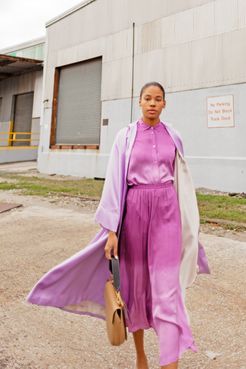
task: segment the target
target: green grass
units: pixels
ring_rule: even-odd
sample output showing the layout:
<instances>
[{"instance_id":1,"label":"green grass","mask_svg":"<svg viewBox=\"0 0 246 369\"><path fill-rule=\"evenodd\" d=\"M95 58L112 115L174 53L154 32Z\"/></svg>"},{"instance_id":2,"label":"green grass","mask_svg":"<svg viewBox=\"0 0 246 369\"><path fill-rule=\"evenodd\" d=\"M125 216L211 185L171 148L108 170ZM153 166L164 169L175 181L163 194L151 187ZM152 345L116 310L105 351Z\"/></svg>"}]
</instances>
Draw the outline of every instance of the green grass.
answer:
<instances>
[{"instance_id":1,"label":"green grass","mask_svg":"<svg viewBox=\"0 0 246 369\"><path fill-rule=\"evenodd\" d=\"M227 221L233 221L243 223L246 225L246 198L231 197L227 195L210 195L198 193L197 194L198 203L200 215L201 218L217 219L221 219Z\"/></svg>"},{"instance_id":2,"label":"green grass","mask_svg":"<svg viewBox=\"0 0 246 369\"><path fill-rule=\"evenodd\" d=\"M101 193L104 181L96 180L92 179L70 180L61 180L41 178L35 177L27 177L25 176L8 174L3 176L0 172L0 176L2 179L6 179L6 181L0 183L0 190L11 190L15 189L20 190L21 193L25 195L37 195L41 196L58 195L62 193L78 196L92 197L93 198L98 197L99 199ZM8 179L17 181L15 183L8 182Z\"/></svg>"},{"instance_id":3,"label":"green grass","mask_svg":"<svg viewBox=\"0 0 246 369\"><path fill-rule=\"evenodd\" d=\"M58 180L54 178L42 178L35 176L30 177L21 175L17 173L0 173L0 178L3 180L0 183L0 190L11 190L15 189L19 190L21 194L28 195L48 196L65 194L75 196L81 196L91 198L96 198L100 199L104 181L84 178L77 180L65 179ZM201 223L205 223L209 220L220 220L226 224L222 225L224 228L235 229L235 224L232 222L237 222L246 227L246 198L232 197L225 195L218 195L197 193L198 203Z\"/></svg>"}]
</instances>

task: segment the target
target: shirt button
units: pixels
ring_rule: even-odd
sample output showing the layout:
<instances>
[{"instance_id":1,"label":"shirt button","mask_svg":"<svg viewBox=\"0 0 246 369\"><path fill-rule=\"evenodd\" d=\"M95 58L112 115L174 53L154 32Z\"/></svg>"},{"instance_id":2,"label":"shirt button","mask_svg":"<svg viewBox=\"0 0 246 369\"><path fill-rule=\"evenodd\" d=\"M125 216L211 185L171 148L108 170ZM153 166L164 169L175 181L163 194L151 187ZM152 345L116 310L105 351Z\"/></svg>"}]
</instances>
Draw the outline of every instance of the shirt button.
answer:
<instances>
[{"instance_id":1,"label":"shirt button","mask_svg":"<svg viewBox=\"0 0 246 369\"><path fill-rule=\"evenodd\" d=\"M157 145L153 145L154 149L156 146Z\"/></svg>"}]
</instances>

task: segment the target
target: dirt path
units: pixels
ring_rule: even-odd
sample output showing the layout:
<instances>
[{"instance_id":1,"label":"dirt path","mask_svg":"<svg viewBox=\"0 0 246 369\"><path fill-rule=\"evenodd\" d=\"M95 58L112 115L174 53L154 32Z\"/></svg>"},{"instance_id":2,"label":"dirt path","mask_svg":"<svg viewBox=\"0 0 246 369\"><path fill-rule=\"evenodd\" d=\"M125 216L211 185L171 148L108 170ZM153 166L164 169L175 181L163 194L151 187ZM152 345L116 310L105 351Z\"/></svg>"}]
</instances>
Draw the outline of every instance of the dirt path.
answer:
<instances>
[{"instance_id":1,"label":"dirt path","mask_svg":"<svg viewBox=\"0 0 246 369\"><path fill-rule=\"evenodd\" d=\"M0 369L129 369L134 368L134 351L132 335L122 347L111 347L107 341L104 320L67 313L58 309L32 305L25 302L26 295L41 276L52 267L75 253L86 245L100 228L92 222L97 203L93 202L84 202L68 199L61 200L26 196L22 196L7 191L0 193L0 202L15 202L22 203L24 207L0 214L0 256L1 260L0 303ZM190 316L192 329L199 352L186 351L180 361L180 369L246 369L246 316L245 286L246 274L245 264L246 256L246 243L239 240L201 233L201 241L205 247L213 275L199 275L191 288L187 290L186 305ZM159 369L157 342L154 332L149 330L145 332L146 340L146 347L151 369Z\"/></svg>"}]
</instances>

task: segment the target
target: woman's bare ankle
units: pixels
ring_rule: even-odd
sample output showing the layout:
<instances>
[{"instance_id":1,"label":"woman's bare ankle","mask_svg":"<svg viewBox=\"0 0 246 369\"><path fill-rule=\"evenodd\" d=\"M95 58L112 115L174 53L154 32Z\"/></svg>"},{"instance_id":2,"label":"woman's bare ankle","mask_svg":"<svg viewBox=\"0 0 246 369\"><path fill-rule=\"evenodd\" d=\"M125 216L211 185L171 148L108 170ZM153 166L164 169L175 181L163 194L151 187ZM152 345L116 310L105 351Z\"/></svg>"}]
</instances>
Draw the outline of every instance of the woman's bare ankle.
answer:
<instances>
[{"instance_id":1,"label":"woman's bare ankle","mask_svg":"<svg viewBox=\"0 0 246 369\"><path fill-rule=\"evenodd\" d=\"M147 357L145 353L140 354L142 355L138 354L137 356L136 363L136 369L149 369Z\"/></svg>"},{"instance_id":2,"label":"woman's bare ankle","mask_svg":"<svg viewBox=\"0 0 246 369\"><path fill-rule=\"evenodd\" d=\"M148 363L144 348L144 330L142 329L137 330L139 331L133 332L133 336L136 350L136 369L149 369L148 364Z\"/></svg>"}]
</instances>

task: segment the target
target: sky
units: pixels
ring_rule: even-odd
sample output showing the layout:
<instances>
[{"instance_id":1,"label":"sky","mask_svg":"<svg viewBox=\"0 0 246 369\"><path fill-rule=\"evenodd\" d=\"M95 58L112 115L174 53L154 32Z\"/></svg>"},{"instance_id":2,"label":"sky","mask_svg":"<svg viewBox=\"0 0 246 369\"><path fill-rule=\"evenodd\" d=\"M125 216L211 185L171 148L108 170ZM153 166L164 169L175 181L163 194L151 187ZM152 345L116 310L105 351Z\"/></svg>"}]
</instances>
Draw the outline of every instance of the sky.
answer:
<instances>
[{"instance_id":1,"label":"sky","mask_svg":"<svg viewBox=\"0 0 246 369\"><path fill-rule=\"evenodd\" d=\"M17 44L41 37L45 36L45 23L51 19L59 15L69 9L82 2L82 0L0 0L0 49L2 49L13 46Z\"/></svg>"}]
</instances>

